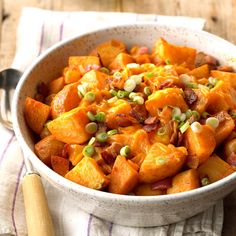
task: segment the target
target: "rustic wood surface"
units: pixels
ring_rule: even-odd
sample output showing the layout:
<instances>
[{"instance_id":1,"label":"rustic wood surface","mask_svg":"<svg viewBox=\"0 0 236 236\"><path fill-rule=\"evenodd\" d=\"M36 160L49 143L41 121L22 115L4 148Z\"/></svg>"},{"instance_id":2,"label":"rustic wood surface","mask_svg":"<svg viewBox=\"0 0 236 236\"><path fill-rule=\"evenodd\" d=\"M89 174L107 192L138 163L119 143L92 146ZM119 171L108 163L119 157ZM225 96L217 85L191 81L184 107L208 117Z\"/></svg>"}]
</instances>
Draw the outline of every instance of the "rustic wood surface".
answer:
<instances>
[{"instance_id":1,"label":"rustic wood surface","mask_svg":"<svg viewBox=\"0 0 236 236\"><path fill-rule=\"evenodd\" d=\"M207 20L205 30L211 32L228 40L233 43L236 43L236 23L235 19L236 11L236 0L205 0L201 1L197 0L118 0L39 0L0 0L0 70L10 66L14 56L15 52L16 30L22 7L29 6L53 10L72 11L80 10L89 11L107 11L147 13L153 13L163 15L183 15L197 17L201 17ZM236 192L228 196L225 200L225 218L224 222L223 235L228 236L236 235L236 200Z\"/></svg>"}]
</instances>

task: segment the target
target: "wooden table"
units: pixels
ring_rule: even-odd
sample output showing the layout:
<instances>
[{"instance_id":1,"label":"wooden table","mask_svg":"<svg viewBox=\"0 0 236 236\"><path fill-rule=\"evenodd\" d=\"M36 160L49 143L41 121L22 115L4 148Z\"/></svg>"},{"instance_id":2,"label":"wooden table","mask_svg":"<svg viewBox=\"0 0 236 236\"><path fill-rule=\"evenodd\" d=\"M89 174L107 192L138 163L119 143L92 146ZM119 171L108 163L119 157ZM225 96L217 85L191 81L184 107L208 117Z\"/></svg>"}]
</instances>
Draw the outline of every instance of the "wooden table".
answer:
<instances>
[{"instance_id":1,"label":"wooden table","mask_svg":"<svg viewBox=\"0 0 236 236\"><path fill-rule=\"evenodd\" d=\"M6 68L10 66L15 53L16 30L22 7L27 6L36 7L53 10L76 11L109 11L147 13L153 13L163 15L182 15L196 17L201 17L207 20L205 30L206 30L222 37L236 44L236 23L235 19L236 11L236 1L228 0L204 0L202 1L196 0L118 0L38 0L0 0L0 69ZM225 199L225 218L224 222L223 235L228 236L236 235L236 199L236 191Z\"/></svg>"}]
</instances>

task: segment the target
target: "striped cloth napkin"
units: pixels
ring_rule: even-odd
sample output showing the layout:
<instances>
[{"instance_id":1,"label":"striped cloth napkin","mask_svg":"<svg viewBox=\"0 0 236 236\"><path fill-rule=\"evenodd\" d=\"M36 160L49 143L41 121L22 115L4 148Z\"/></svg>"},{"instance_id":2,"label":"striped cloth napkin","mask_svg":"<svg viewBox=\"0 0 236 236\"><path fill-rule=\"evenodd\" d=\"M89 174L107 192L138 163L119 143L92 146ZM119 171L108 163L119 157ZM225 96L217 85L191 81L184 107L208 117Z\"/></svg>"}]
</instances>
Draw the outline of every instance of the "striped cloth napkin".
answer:
<instances>
[{"instance_id":1,"label":"striped cloth napkin","mask_svg":"<svg viewBox=\"0 0 236 236\"><path fill-rule=\"evenodd\" d=\"M17 52L12 66L23 71L33 60L47 48L57 42L68 37L95 29L110 25L140 21L155 21L163 23L178 25L194 28L201 30L204 25L204 20L195 18L162 16L156 15L143 15L131 13L73 12L59 12L49 11L33 8L24 8L22 14L18 28L17 47ZM57 236L102 236L106 235L121 236L153 236L164 236L171 235L177 236L188 235L212 235L217 236L221 234L223 219L223 205L222 201L204 212L185 221L180 222L176 224L160 227L142 228L126 227L113 224L100 219L79 209L75 201L62 194L61 192L44 181L44 184ZM24 211L22 192L20 183L22 178L26 172L20 147L17 142L14 133L7 130L0 126L0 133L2 138L0 140L0 235L14 235L23 236L27 235Z\"/></svg>"}]
</instances>

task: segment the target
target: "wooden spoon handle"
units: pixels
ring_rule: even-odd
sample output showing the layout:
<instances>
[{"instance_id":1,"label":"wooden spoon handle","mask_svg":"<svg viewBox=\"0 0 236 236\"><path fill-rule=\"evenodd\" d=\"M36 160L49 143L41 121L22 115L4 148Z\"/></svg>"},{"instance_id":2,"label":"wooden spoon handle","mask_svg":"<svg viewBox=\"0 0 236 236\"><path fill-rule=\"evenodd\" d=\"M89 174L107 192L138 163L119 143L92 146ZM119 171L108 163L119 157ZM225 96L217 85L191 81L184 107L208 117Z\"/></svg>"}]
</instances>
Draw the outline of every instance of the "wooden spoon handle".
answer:
<instances>
[{"instance_id":1,"label":"wooden spoon handle","mask_svg":"<svg viewBox=\"0 0 236 236\"><path fill-rule=\"evenodd\" d=\"M39 175L33 173L27 175L23 178L23 182L22 184L24 200L26 216L26 219L28 231L28 236L53 236L55 235L51 217L48 206L47 201L41 179Z\"/></svg>"}]
</instances>

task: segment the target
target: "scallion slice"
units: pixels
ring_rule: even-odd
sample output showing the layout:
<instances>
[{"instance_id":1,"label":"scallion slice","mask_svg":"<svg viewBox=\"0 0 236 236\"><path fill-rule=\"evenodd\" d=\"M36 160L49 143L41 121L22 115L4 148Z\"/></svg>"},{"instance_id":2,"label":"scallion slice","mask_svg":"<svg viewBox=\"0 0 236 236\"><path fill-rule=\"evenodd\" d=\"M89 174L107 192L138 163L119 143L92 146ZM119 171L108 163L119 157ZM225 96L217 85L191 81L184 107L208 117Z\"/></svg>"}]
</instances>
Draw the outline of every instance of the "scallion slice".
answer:
<instances>
[{"instance_id":1,"label":"scallion slice","mask_svg":"<svg viewBox=\"0 0 236 236\"><path fill-rule=\"evenodd\" d=\"M194 122L191 124L191 128L194 133L201 133L202 131L202 125L198 122Z\"/></svg>"},{"instance_id":2,"label":"scallion slice","mask_svg":"<svg viewBox=\"0 0 236 236\"><path fill-rule=\"evenodd\" d=\"M183 133L185 133L190 126L189 121L186 121L180 128L180 132Z\"/></svg>"},{"instance_id":3,"label":"scallion slice","mask_svg":"<svg viewBox=\"0 0 236 236\"><path fill-rule=\"evenodd\" d=\"M208 125L215 129L219 126L219 120L215 117L210 117L206 119L206 125Z\"/></svg>"}]
</instances>

